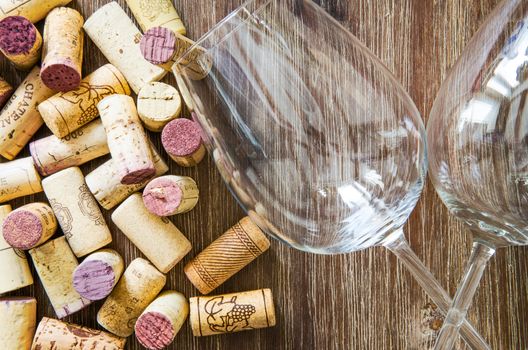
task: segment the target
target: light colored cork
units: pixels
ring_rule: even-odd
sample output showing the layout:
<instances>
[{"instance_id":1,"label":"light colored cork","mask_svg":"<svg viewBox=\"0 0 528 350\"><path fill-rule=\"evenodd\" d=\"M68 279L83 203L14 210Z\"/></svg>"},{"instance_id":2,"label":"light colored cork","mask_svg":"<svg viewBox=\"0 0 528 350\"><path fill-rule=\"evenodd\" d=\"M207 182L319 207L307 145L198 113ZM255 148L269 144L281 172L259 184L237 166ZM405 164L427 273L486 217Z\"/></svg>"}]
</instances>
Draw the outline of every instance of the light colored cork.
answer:
<instances>
[{"instance_id":1,"label":"light colored cork","mask_svg":"<svg viewBox=\"0 0 528 350\"><path fill-rule=\"evenodd\" d=\"M27 250L38 246L44 243L53 236L57 229L57 221L50 206L42 202L37 202L24 205L9 213L4 220L2 226L2 232L4 240L12 247L23 250Z\"/></svg>"},{"instance_id":2,"label":"light colored cork","mask_svg":"<svg viewBox=\"0 0 528 350\"><path fill-rule=\"evenodd\" d=\"M139 258L135 258L126 269L118 283L97 314L97 320L100 325L112 333L122 337L128 337L133 333L135 324L137 319L144 310L155 298L163 288L166 282L166 277L145 259Z\"/></svg>"},{"instance_id":3,"label":"light colored cork","mask_svg":"<svg viewBox=\"0 0 528 350\"><path fill-rule=\"evenodd\" d=\"M164 69L150 63L143 58L140 47L141 34L139 30L117 2L113 1L101 7L86 20L84 27L87 34L110 62L122 72L133 91L137 94L144 85L152 82L161 80L167 72Z\"/></svg>"},{"instance_id":4,"label":"light colored cork","mask_svg":"<svg viewBox=\"0 0 528 350\"><path fill-rule=\"evenodd\" d=\"M5 298L0 298L0 337L2 350L29 350L31 347L33 336L36 327L37 309L37 303L35 298L29 297L9 297Z\"/></svg>"},{"instance_id":5,"label":"light colored cork","mask_svg":"<svg viewBox=\"0 0 528 350\"><path fill-rule=\"evenodd\" d=\"M6 202L12 199L37 193L42 192L41 180L39 175L35 168L31 157L27 157L0 164L0 203Z\"/></svg>"},{"instance_id":6,"label":"light colored cork","mask_svg":"<svg viewBox=\"0 0 528 350\"><path fill-rule=\"evenodd\" d=\"M109 153L107 142L106 134L103 126L101 120L95 120L65 137L61 139L53 135L34 141L30 143L30 152L36 168L42 176L47 176L72 166L79 166L94 159L105 155Z\"/></svg>"},{"instance_id":7,"label":"light colored cork","mask_svg":"<svg viewBox=\"0 0 528 350\"><path fill-rule=\"evenodd\" d=\"M135 193L125 200L120 206L116 208L112 215L112 220L116 225L130 240L161 272L166 273L172 269L191 249L191 244L176 226L169 220L150 213L144 205L141 194Z\"/></svg>"},{"instance_id":8,"label":"light colored cork","mask_svg":"<svg viewBox=\"0 0 528 350\"><path fill-rule=\"evenodd\" d=\"M194 41L182 35L175 33L176 39L173 59L167 63L161 66L168 71L175 71L180 74L184 74L193 80L202 80L208 75L211 70L213 62L211 57L204 48L200 46L194 46L193 50L188 51L195 43Z\"/></svg>"},{"instance_id":9,"label":"light colored cork","mask_svg":"<svg viewBox=\"0 0 528 350\"><path fill-rule=\"evenodd\" d=\"M44 43L42 53L42 66L41 73L42 79L46 86L57 91L69 91L77 88L81 82L82 76L83 47L84 37L83 26L84 20L81 14L77 11L73 9L65 7L58 7L51 11L46 18L44 29Z\"/></svg>"},{"instance_id":10,"label":"light colored cork","mask_svg":"<svg viewBox=\"0 0 528 350\"><path fill-rule=\"evenodd\" d=\"M84 260L75 270L73 274L73 286L79 294L89 300L101 300L107 297L111 292L121 276L124 270L124 263L123 259L117 251L109 249L103 249L87 256Z\"/></svg>"},{"instance_id":11,"label":"light colored cork","mask_svg":"<svg viewBox=\"0 0 528 350\"><path fill-rule=\"evenodd\" d=\"M78 167L70 167L43 179L42 184L45 193L58 220L64 234L72 250L77 257L82 257L107 245L113 240L109 229L95 199L89 190L85 182L84 177L81 171Z\"/></svg>"},{"instance_id":12,"label":"light colored cork","mask_svg":"<svg viewBox=\"0 0 528 350\"><path fill-rule=\"evenodd\" d=\"M26 71L31 69L37 62L40 58L41 54L42 40L42 36L38 30L29 20L24 17L18 16L8 16L0 21L0 50L8 60L12 62L17 69Z\"/></svg>"},{"instance_id":13,"label":"light colored cork","mask_svg":"<svg viewBox=\"0 0 528 350\"><path fill-rule=\"evenodd\" d=\"M133 14L140 26L143 32L147 31L151 28L160 26L171 30L182 35L186 35L186 29L171 0L152 0L148 1L142 0L126 0L127 4L131 10Z\"/></svg>"},{"instance_id":14,"label":"light colored cork","mask_svg":"<svg viewBox=\"0 0 528 350\"><path fill-rule=\"evenodd\" d=\"M190 177L171 175L167 175L151 180L143 192L143 200L146 208L152 213L159 216L169 216L184 213L193 209L197 204L199 197L199 190L195 181Z\"/></svg>"},{"instance_id":15,"label":"light colored cork","mask_svg":"<svg viewBox=\"0 0 528 350\"><path fill-rule=\"evenodd\" d=\"M177 66L173 66L173 67L172 71L176 81L176 84L184 102L187 108L191 113L195 110L192 96L188 89L183 77L182 76L177 68Z\"/></svg>"},{"instance_id":16,"label":"light colored cork","mask_svg":"<svg viewBox=\"0 0 528 350\"><path fill-rule=\"evenodd\" d=\"M206 149L203 143L202 136L202 131L197 122L184 118L178 118L170 122L163 128L161 138L162 144L165 150L174 161L179 165L185 167L192 167L198 165L203 159L206 154Z\"/></svg>"},{"instance_id":17,"label":"light colored cork","mask_svg":"<svg viewBox=\"0 0 528 350\"><path fill-rule=\"evenodd\" d=\"M9 160L13 160L26 145L36 132L43 125L43 121L37 109L38 104L45 100L54 94L53 90L46 87L43 83L40 77L40 69L37 65L32 70L16 90L9 101L4 107L0 113L0 155Z\"/></svg>"},{"instance_id":18,"label":"light colored cork","mask_svg":"<svg viewBox=\"0 0 528 350\"><path fill-rule=\"evenodd\" d=\"M140 183L128 185L121 184L121 180L112 158L95 169L86 176L85 180L90 190L100 205L105 209L109 210L119 204L133 193L142 189L147 185L150 180L146 180ZM165 174L168 170L168 166L151 143L151 149L153 157L155 170L155 177Z\"/></svg>"},{"instance_id":19,"label":"light colored cork","mask_svg":"<svg viewBox=\"0 0 528 350\"><path fill-rule=\"evenodd\" d=\"M254 260L269 248L270 242L262 231L253 223L249 217L245 217L232 227L194 258L185 266L184 271L188 278L199 291L203 294L208 294L226 281Z\"/></svg>"},{"instance_id":20,"label":"light colored cork","mask_svg":"<svg viewBox=\"0 0 528 350\"><path fill-rule=\"evenodd\" d=\"M35 268L58 318L63 318L76 312L89 305L90 301L80 296L73 287L72 280L72 276L73 272L78 265L77 259L71 250L64 236L62 236L39 247L30 250L29 253L32 258Z\"/></svg>"},{"instance_id":21,"label":"light colored cork","mask_svg":"<svg viewBox=\"0 0 528 350\"><path fill-rule=\"evenodd\" d=\"M126 339L114 335L109 333L49 318L43 317L38 326L33 341L32 350L118 350L125 350Z\"/></svg>"},{"instance_id":22,"label":"light colored cork","mask_svg":"<svg viewBox=\"0 0 528 350\"><path fill-rule=\"evenodd\" d=\"M4 78L0 77L0 109L4 106L11 96L14 90L13 88Z\"/></svg>"},{"instance_id":23,"label":"light colored cork","mask_svg":"<svg viewBox=\"0 0 528 350\"><path fill-rule=\"evenodd\" d=\"M65 6L73 0L0 0L0 20L8 16L21 16L25 17L33 23L35 23L45 18L48 13L54 8L60 6Z\"/></svg>"},{"instance_id":24,"label":"light colored cork","mask_svg":"<svg viewBox=\"0 0 528 350\"><path fill-rule=\"evenodd\" d=\"M171 344L187 318L189 313L189 306L186 297L182 294L176 291L168 290L161 293L143 312L138 319L135 326L135 333L138 340L143 346L150 350L161 350Z\"/></svg>"},{"instance_id":25,"label":"light colored cork","mask_svg":"<svg viewBox=\"0 0 528 350\"><path fill-rule=\"evenodd\" d=\"M1 234L0 236L0 294L2 294L16 290L33 284L33 280L28 261L24 252L18 249L12 248L5 240ZM11 205L0 205L0 227L7 216L12 210Z\"/></svg>"},{"instance_id":26,"label":"light colored cork","mask_svg":"<svg viewBox=\"0 0 528 350\"><path fill-rule=\"evenodd\" d=\"M108 145L122 184L137 184L153 177L155 173L154 162L149 142L138 115L134 101L132 97L125 95L112 95L103 99L97 106L107 135Z\"/></svg>"},{"instance_id":27,"label":"light colored cork","mask_svg":"<svg viewBox=\"0 0 528 350\"><path fill-rule=\"evenodd\" d=\"M96 118L99 114L97 109L97 105L104 97L115 94L123 94L130 95L131 91L123 75L112 64L106 64L95 71L83 79L78 88L64 93L58 93L38 105L38 109L45 123L55 136L61 138L66 136Z\"/></svg>"},{"instance_id":28,"label":"light colored cork","mask_svg":"<svg viewBox=\"0 0 528 350\"><path fill-rule=\"evenodd\" d=\"M177 90L173 87L167 84L158 82L154 82L143 87L138 94L137 106L138 114L147 129L154 132L160 132L166 124L180 115L182 106L180 96Z\"/></svg>"},{"instance_id":29,"label":"light colored cork","mask_svg":"<svg viewBox=\"0 0 528 350\"><path fill-rule=\"evenodd\" d=\"M270 327L275 326L276 322L276 318L272 294L270 289L260 289L258 290L214 296L203 296L190 298L190 321L192 330L194 336L206 336L244 331Z\"/></svg>"}]
</instances>

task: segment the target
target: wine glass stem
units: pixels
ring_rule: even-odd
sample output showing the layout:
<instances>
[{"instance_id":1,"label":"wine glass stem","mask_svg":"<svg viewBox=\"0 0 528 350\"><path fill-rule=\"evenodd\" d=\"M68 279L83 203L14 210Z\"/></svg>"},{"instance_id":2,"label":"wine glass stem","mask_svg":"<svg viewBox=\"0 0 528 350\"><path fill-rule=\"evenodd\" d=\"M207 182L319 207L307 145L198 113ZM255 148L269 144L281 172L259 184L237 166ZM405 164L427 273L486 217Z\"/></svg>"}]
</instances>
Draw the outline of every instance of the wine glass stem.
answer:
<instances>
[{"instance_id":1,"label":"wine glass stem","mask_svg":"<svg viewBox=\"0 0 528 350\"><path fill-rule=\"evenodd\" d=\"M383 245L398 257L437 306L442 313L446 315L452 302L450 297L444 289L410 247L403 234L403 230L399 229L393 233ZM469 322L464 319L463 320L460 332L467 345L472 349L491 349L487 343L473 327Z\"/></svg>"},{"instance_id":2,"label":"wine glass stem","mask_svg":"<svg viewBox=\"0 0 528 350\"><path fill-rule=\"evenodd\" d=\"M465 319L468 309L479 284L487 263L493 255L495 251L495 247L476 241L473 245L473 250L464 276L458 288L452 305L448 312L435 346L435 350L451 350L456 340L459 329Z\"/></svg>"}]
</instances>

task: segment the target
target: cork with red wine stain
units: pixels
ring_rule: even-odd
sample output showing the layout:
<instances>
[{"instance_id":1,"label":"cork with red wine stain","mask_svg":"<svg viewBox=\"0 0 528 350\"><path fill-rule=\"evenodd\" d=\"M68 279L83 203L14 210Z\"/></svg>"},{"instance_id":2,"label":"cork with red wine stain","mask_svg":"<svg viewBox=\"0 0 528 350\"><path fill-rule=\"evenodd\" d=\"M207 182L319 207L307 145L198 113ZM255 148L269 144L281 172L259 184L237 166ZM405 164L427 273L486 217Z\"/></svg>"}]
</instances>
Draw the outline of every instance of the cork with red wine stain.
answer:
<instances>
[{"instance_id":1,"label":"cork with red wine stain","mask_svg":"<svg viewBox=\"0 0 528 350\"><path fill-rule=\"evenodd\" d=\"M151 63L157 65L169 62L173 57L175 53L176 35L170 30L163 27L154 27L145 32L140 42L140 49L145 59Z\"/></svg>"},{"instance_id":2,"label":"cork with red wine stain","mask_svg":"<svg viewBox=\"0 0 528 350\"><path fill-rule=\"evenodd\" d=\"M72 90L79 86L82 78L81 72L82 66L84 33L82 28L84 23L84 19L80 13L72 8L60 7L51 11L46 20L44 30L44 48L43 46L41 77L45 85L54 90L64 92Z\"/></svg>"},{"instance_id":3,"label":"cork with red wine stain","mask_svg":"<svg viewBox=\"0 0 528 350\"><path fill-rule=\"evenodd\" d=\"M42 38L36 27L27 19L21 16L10 16L0 20L0 50L19 70L30 70L36 64L40 57L42 42Z\"/></svg>"},{"instance_id":4,"label":"cork with red wine stain","mask_svg":"<svg viewBox=\"0 0 528 350\"><path fill-rule=\"evenodd\" d=\"M143 193L143 200L146 208L152 213L159 216L168 216L188 212L194 208L198 201L199 195L199 191L195 181L191 177L168 175L151 180L147 185Z\"/></svg>"},{"instance_id":5,"label":"cork with red wine stain","mask_svg":"<svg viewBox=\"0 0 528 350\"><path fill-rule=\"evenodd\" d=\"M2 226L2 233L5 240L10 246L23 250L29 250L47 241L55 232L57 228L57 221L50 206L44 203L39 202L25 205L11 212L5 219Z\"/></svg>"},{"instance_id":6,"label":"cork with red wine stain","mask_svg":"<svg viewBox=\"0 0 528 350\"><path fill-rule=\"evenodd\" d=\"M202 138L202 132L198 123L188 119L180 118L170 122L163 128L161 139L163 147L172 159L180 166L189 167L197 165L202 160L206 153Z\"/></svg>"}]
</instances>

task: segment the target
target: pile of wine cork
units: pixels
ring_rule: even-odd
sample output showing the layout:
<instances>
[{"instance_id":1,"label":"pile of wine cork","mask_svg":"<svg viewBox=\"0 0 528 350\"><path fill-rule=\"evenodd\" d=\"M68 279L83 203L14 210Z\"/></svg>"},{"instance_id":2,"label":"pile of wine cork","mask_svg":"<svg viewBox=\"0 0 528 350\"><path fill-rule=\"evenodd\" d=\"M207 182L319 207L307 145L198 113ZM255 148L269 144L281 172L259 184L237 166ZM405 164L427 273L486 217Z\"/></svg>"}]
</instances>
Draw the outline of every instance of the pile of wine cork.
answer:
<instances>
[{"instance_id":1,"label":"pile of wine cork","mask_svg":"<svg viewBox=\"0 0 528 350\"><path fill-rule=\"evenodd\" d=\"M0 156L8 160L0 163L0 294L9 293L39 282L53 310L49 315L36 308L41 302L32 297L0 297L0 346L2 350L81 349L110 350L125 349L127 338L134 334L138 342L147 349L164 349L175 341L177 334L186 330L197 337L271 327L277 322L271 289L262 289L210 296L188 296L165 287L169 277L182 270L199 294L209 294L269 249L270 243L255 221L248 217L243 218L192 258L187 257L193 248L192 239L178 228L169 217L186 214L201 205L199 183L190 177L169 172L168 160L174 160L174 168L197 166L207 153L200 126L192 115L185 118L184 113L195 113L195 102L186 86L186 79L206 79L212 66L206 51L187 38L184 23L171 0L142 1L125 0L140 27L116 1L98 8L88 19L68 5L71 0L38 0L12 1L0 0L0 51L16 70L24 72L22 83L15 89L0 76ZM90 72L83 71L84 42L91 40L110 62ZM60 320L87 307L97 308L97 322L101 329L92 329ZM127 238L145 257L128 257L109 246L118 234ZM174 72L177 87L160 81L170 71ZM40 128L48 128L47 137L33 138ZM23 206L9 201L26 196ZM106 162L90 163L100 157L107 157ZM158 150L155 144L161 144L165 152ZM183 261L181 270L173 267ZM186 67L180 71L176 61Z\"/></svg>"}]
</instances>

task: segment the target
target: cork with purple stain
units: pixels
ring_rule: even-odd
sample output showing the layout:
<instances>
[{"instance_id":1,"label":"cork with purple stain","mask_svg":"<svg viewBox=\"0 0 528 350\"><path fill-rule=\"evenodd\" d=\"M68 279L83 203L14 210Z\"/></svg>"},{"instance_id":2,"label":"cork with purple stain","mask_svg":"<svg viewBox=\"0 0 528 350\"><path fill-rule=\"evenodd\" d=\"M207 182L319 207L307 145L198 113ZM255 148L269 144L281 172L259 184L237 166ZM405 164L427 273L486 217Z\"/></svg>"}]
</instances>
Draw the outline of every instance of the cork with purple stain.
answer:
<instances>
[{"instance_id":1,"label":"cork with purple stain","mask_svg":"<svg viewBox=\"0 0 528 350\"><path fill-rule=\"evenodd\" d=\"M101 300L107 297L111 292L121 276L124 270L124 262L121 256L115 250L107 249L103 249L89 255L85 259L75 270L73 274L73 286L78 293L85 298L92 301Z\"/></svg>"},{"instance_id":2,"label":"cork with purple stain","mask_svg":"<svg viewBox=\"0 0 528 350\"><path fill-rule=\"evenodd\" d=\"M169 216L187 212L193 209L197 203L199 198L199 190L194 180L190 177L170 175L166 175L154 179L148 183L143 193L143 199L145 206L149 212L159 216Z\"/></svg>"},{"instance_id":3,"label":"cork with purple stain","mask_svg":"<svg viewBox=\"0 0 528 350\"><path fill-rule=\"evenodd\" d=\"M0 51L14 64L17 69L26 71L31 69L37 62L40 58L42 43L42 36L34 25L27 19L21 16L10 16L0 20Z\"/></svg>"},{"instance_id":4,"label":"cork with purple stain","mask_svg":"<svg viewBox=\"0 0 528 350\"><path fill-rule=\"evenodd\" d=\"M57 221L50 206L45 203L38 202L25 205L9 213L2 225L2 233L5 240L11 247L23 250L28 250L40 245L47 241L55 232L57 228Z\"/></svg>"},{"instance_id":5,"label":"cork with purple stain","mask_svg":"<svg viewBox=\"0 0 528 350\"><path fill-rule=\"evenodd\" d=\"M198 123L188 119L183 118L179 118L168 123L163 129L161 137L162 145L171 158L180 166L189 167L195 166L204 158L206 151L202 139L202 131Z\"/></svg>"},{"instance_id":6,"label":"cork with purple stain","mask_svg":"<svg viewBox=\"0 0 528 350\"><path fill-rule=\"evenodd\" d=\"M159 65L171 61L175 54L176 35L171 30L163 27L154 27L145 32L140 42L140 50L146 60L153 64Z\"/></svg>"},{"instance_id":7,"label":"cork with purple stain","mask_svg":"<svg viewBox=\"0 0 528 350\"><path fill-rule=\"evenodd\" d=\"M44 30L44 43L42 57L42 61L41 78L45 85L54 90L64 92L72 90L76 88L80 85L82 77L81 70L82 70L83 50L84 35L83 28L84 20L81 14L72 8L60 7L51 11L46 19Z\"/></svg>"}]
</instances>

